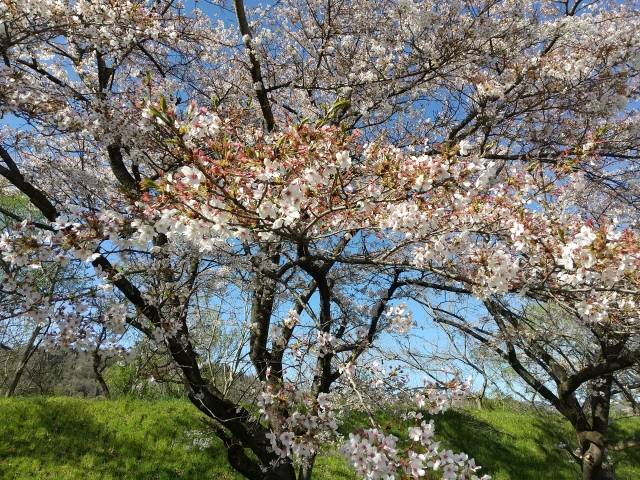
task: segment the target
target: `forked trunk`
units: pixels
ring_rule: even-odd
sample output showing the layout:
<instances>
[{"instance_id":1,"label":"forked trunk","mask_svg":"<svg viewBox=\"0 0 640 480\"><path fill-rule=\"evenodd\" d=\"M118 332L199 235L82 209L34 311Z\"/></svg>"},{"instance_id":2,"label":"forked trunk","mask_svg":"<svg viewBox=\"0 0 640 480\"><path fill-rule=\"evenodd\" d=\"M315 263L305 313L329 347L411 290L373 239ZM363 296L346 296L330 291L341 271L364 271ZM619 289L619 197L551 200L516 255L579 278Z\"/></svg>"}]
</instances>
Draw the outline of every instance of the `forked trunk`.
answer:
<instances>
[{"instance_id":1,"label":"forked trunk","mask_svg":"<svg viewBox=\"0 0 640 480\"><path fill-rule=\"evenodd\" d=\"M582 480L615 480L615 475L613 469L606 461L606 447L601 443L587 441L587 445L586 450L583 445L582 460ZM595 432L586 432L590 434Z\"/></svg>"}]
</instances>

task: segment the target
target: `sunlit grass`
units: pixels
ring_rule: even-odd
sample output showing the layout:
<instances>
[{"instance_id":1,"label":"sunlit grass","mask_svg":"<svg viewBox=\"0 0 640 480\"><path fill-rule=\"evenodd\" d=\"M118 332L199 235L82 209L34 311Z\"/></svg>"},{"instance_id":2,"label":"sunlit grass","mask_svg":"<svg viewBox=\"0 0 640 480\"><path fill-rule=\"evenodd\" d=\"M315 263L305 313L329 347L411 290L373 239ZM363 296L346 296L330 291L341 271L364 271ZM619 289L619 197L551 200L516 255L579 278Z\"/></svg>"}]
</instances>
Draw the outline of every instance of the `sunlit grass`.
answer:
<instances>
[{"instance_id":1,"label":"sunlit grass","mask_svg":"<svg viewBox=\"0 0 640 480\"><path fill-rule=\"evenodd\" d=\"M220 443L214 440L204 449L193 444L205 429L199 413L188 402L177 400L148 401L125 399L111 401L56 397L52 398L21 398L0 400L0 479L100 480L141 479L197 479L234 480L239 478L228 466ZM469 453L495 480L572 480L578 477L578 470L558 444L571 439L571 432L567 424L556 415L540 413L508 405L489 404L488 408L451 411L437 418L437 430L444 446ZM356 476L340 457L329 452L318 458L313 477L322 480L355 480ZM618 480L634 480L640 478L640 449L615 452ZM640 419L624 419L612 430L615 438L639 436L640 432ZM403 437L406 427L392 414L380 414L381 421L386 431ZM366 426L365 418L355 415L346 422L348 427Z\"/></svg>"}]
</instances>

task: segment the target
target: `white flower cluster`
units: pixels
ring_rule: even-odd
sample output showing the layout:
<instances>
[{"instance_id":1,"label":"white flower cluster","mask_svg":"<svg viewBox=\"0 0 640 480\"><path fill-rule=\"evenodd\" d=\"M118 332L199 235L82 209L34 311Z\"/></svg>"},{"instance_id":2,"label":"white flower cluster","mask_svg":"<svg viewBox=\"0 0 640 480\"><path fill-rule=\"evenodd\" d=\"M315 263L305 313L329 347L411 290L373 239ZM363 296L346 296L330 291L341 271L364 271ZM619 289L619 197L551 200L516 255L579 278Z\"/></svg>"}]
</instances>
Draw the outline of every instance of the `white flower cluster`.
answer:
<instances>
[{"instance_id":1,"label":"white flower cluster","mask_svg":"<svg viewBox=\"0 0 640 480\"><path fill-rule=\"evenodd\" d=\"M290 391L282 390L274 393L267 390L262 392L258 400L261 414L264 419L270 421L275 431L270 431L267 436L271 443L271 448L280 458L290 458L303 463L314 457L321 447L337 438L338 423L333 409L334 405L330 394L319 393L317 400L309 399L304 399L301 403L304 408L296 410L286 417L280 418L269 414L273 406L284 400L290 402L289 408L293 410L297 407L293 404L294 397Z\"/></svg>"},{"instance_id":2,"label":"white flower cluster","mask_svg":"<svg viewBox=\"0 0 640 480\"><path fill-rule=\"evenodd\" d=\"M399 334L407 334L415 325L415 323L411 312L406 304L402 303L403 304L388 306L385 311L385 316L389 324L389 330Z\"/></svg>"},{"instance_id":3,"label":"white flower cluster","mask_svg":"<svg viewBox=\"0 0 640 480\"><path fill-rule=\"evenodd\" d=\"M126 316L127 312L127 305L122 303L110 306L105 313L103 320L104 324L109 328L109 330L115 334L120 334L124 332L126 328L127 324L127 320Z\"/></svg>"},{"instance_id":4,"label":"white flower cluster","mask_svg":"<svg viewBox=\"0 0 640 480\"><path fill-rule=\"evenodd\" d=\"M190 148L196 148L203 141L214 137L220 129L222 122L220 118L216 113L203 108L198 109L195 102L191 102L187 110L188 119L182 124L185 128L186 132L183 138L186 146Z\"/></svg>"},{"instance_id":5,"label":"white flower cluster","mask_svg":"<svg viewBox=\"0 0 640 480\"><path fill-rule=\"evenodd\" d=\"M415 399L417 406L422 409L427 409L429 413L433 415L441 413L445 411L453 405L459 403L469 396L471 385L471 379L469 378L463 382L456 380L447 383L443 386L439 386L433 383L425 382L425 386L423 390L417 393Z\"/></svg>"},{"instance_id":6,"label":"white flower cluster","mask_svg":"<svg viewBox=\"0 0 640 480\"><path fill-rule=\"evenodd\" d=\"M478 477L477 473L480 467L476 465L474 459L463 453L455 453L450 450L439 451L439 443L434 441L435 431L433 421L428 423L423 421L420 426L408 428L409 437L414 443L412 449L404 451L398 445L398 438L391 434L387 435L375 428L363 430L359 433L350 433L347 441L341 448L341 452L347 459L358 475L369 480L394 480L405 475L413 479L418 479L426 476L428 470L442 472L442 478L446 480L490 480L490 476L485 475ZM420 453L413 448L420 447Z\"/></svg>"},{"instance_id":7,"label":"white flower cluster","mask_svg":"<svg viewBox=\"0 0 640 480\"><path fill-rule=\"evenodd\" d=\"M318 357L323 357L332 352L334 345L335 340L332 334L328 332L323 332L319 331L317 334L317 339L316 344L318 352Z\"/></svg>"},{"instance_id":8,"label":"white flower cluster","mask_svg":"<svg viewBox=\"0 0 640 480\"><path fill-rule=\"evenodd\" d=\"M411 411L403 413L400 418L420 424L408 427L408 438L412 443L409 448L402 448L397 437L385 434L378 428L366 429L356 433L350 433L348 439L341 448L341 452L358 474L364 478L374 480L385 480L408 477L414 479L425 477L428 470L441 472L441 478L448 480L490 480L488 474L478 478L477 472L481 468L476 465L474 459L463 453L455 453L450 450L440 450L439 442L435 442L435 424L433 420L426 422L420 412ZM471 382L469 378L465 383L454 379L440 388L427 382L424 391L415 397L418 408L428 408L430 414L437 414L446 410L450 405L461 400L467 396Z\"/></svg>"}]
</instances>

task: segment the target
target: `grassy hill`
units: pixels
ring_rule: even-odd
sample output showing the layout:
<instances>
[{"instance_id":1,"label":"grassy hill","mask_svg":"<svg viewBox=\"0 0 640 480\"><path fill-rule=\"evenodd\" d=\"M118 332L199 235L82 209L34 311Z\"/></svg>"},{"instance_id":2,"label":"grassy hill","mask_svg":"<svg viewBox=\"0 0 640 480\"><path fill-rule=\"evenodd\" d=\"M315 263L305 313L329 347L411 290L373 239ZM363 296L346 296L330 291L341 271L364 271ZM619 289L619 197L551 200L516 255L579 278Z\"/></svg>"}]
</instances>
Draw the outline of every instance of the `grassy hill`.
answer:
<instances>
[{"instance_id":1,"label":"grassy hill","mask_svg":"<svg viewBox=\"0 0 640 480\"><path fill-rule=\"evenodd\" d=\"M234 480L239 478L228 468L221 445L207 436L199 413L187 402L176 400L147 401L128 399L110 401L55 397L51 398L0 399L0 479L104 480L141 479L149 480L198 479ZM525 409L494 406L486 409L452 411L437 419L437 429L448 447L469 453L484 467L483 471L498 480L567 480L577 478L578 471L557 444L571 437L570 429L559 417L550 414L540 417ZM316 478L323 480L336 479L355 480L355 476L340 458L328 452L318 460ZM640 479L640 450L630 450L616 455L618 479L623 480ZM640 419L623 420L614 432L617 436L623 431L640 433ZM392 417L382 419L386 429L397 434L403 434L404 428ZM348 423L357 424L363 419L353 416Z\"/></svg>"}]
</instances>

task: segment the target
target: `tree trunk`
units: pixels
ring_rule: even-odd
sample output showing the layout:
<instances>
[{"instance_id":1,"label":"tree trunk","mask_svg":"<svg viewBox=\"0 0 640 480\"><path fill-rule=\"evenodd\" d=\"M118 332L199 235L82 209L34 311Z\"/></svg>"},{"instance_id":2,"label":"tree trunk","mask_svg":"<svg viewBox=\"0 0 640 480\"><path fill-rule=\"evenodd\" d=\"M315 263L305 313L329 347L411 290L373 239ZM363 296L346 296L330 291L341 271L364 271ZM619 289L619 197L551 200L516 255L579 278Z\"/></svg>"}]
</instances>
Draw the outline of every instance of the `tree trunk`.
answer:
<instances>
[{"instance_id":1,"label":"tree trunk","mask_svg":"<svg viewBox=\"0 0 640 480\"><path fill-rule=\"evenodd\" d=\"M483 382L481 390L478 395L475 399L476 403L476 408L481 409L483 408L484 398L485 398L488 381L487 380L486 375L483 374Z\"/></svg>"},{"instance_id":2,"label":"tree trunk","mask_svg":"<svg viewBox=\"0 0 640 480\"><path fill-rule=\"evenodd\" d=\"M261 478L265 480L296 480L296 476L294 467L288 462L273 468L274 469L267 470Z\"/></svg>"},{"instance_id":3,"label":"tree trunk","mask_svg":"<svg viewBox=\"0 0 640 480\"><path fill-rule=\"evenodd\" d=\"M110 398L110 392L102 374L101 365L101 357L96 349L92 354L93 364L92 364L95 377L99 385L101 390L104 397L108 399Z\"/></svg>"},{"instance_id":4,"label":"tree trunk","mask_svg":"<svg viewBox=\"0 0 640 480\"><path fill-rule=\"evenodd\" d=\"M221 439L225 447L227 455L227 459L234 470L249 480L296 480L295 469L289 459L284 459L276 463L269 464L267 468L263 469L246 455L245 450L240 444L219 427L211 424L215 431L217 436Z\"/></svg>"},{"instance_id":5,"label":"tree trunk","mask_svg":"<svg viewBox=\"0 0 640 480\"><path fill-rule=\"evenodd\" d=\"M612 466L606 463L606 448L604 444L604 439L599 439L594 441L586 440L586 450L583 443L582 464L582 480L615 480L615 474ZM583 434L593 434L598 432L583 432Z\"/></svg>"},{"instance_id":6,"label":"tree trunk","mask_svg":"<svg viewBox=\"0 0 640 480\"><path fill-rule=\"evenodd\" d=\"M42 326L37 326L33 331L30 337L18 366L15 372L12 380L5 394L6 397L10 397L14 395L16 389L25 370L29 360L37 348L36 340L42 329Z\"/></svg>"},{"instance_id":7,"label":"tree trunk","mask_svg":"<svg viewBox=\"0 0 640 480\"><path fill-rule=\"evenodd\" d=\"M298 480L311 480L312 476L313 467L315 462L315 454L309 460L307 464L300 465L299 471Z\"/></svg>"},{"instance_id":8,"label":"tree trunk","mask_svg":"<svg viewBox=\"0 0 640 480\"><path fill-rule=\"evenodd\" d=\"M615 478L612 466L607 463L607 438L609 422L610 406L613 377L609 376L593 381L590 404L592 420L592 431L578 432L578 439L580 443L582 454L582 468L583 480L611 480Z\"/></svg>"}]
</instances>

